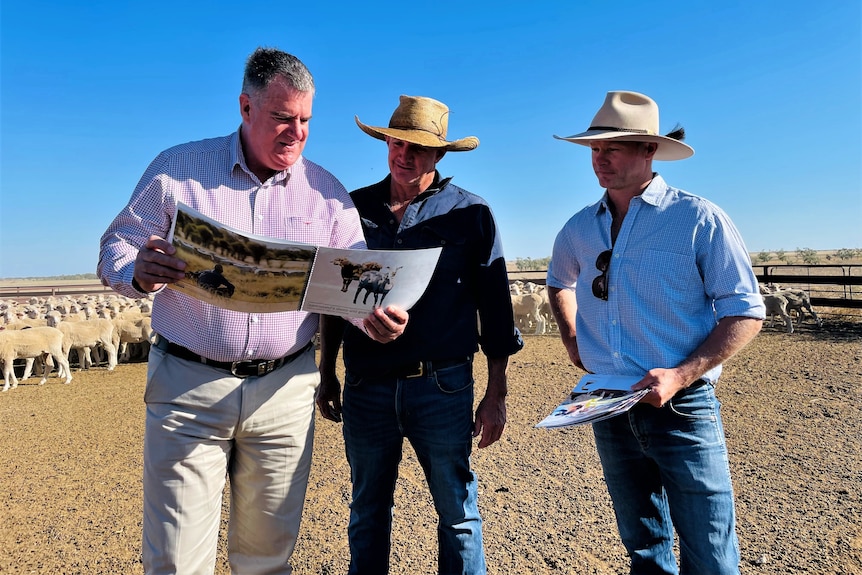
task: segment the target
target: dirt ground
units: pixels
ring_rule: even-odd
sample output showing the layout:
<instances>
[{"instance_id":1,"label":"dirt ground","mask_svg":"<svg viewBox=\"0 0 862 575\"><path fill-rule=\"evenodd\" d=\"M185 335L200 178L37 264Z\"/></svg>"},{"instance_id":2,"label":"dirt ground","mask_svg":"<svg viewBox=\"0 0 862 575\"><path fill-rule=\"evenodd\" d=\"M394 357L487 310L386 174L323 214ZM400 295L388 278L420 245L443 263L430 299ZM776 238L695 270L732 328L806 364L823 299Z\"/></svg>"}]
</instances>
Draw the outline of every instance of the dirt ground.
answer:
<instances>
[{"instance_id":1,"label":"dirt ground","mask_svg":"<svg viewBox=\"0 0 862 575\"><path fill-rule=\"evenodd\" d=\"M743 574L861 574L862 566L862 324L832 323L819 330L805 328L790 336L777 329L765 329L754 343L728 363L719 387L738 505ZM0 444L0 573L91 574L140 574L141 458L145 364L121 364L113 374L101 369L76 374L70 386L53 377L41 388L32 379L0 396L0 418L4 432ZM509 424L501 442L474 453L473 464L480 481L480 505L485 522L486 552L490 574L627 574L627 559L618 537L589 426L553 431L533 428L565 395L582 372L570 366L555 336L527 337L527 346L510 364ZM314 463L300 540L292 561L297 575L346 573L349 481L339 426L319 418ZM435 519L422 475L411 449L407 446L396 498L392 574L436 573ZM222 540L216 573L229 573ZM485 366L477 365L477 380L483 390Z\"/></svg>"}]
</instances>

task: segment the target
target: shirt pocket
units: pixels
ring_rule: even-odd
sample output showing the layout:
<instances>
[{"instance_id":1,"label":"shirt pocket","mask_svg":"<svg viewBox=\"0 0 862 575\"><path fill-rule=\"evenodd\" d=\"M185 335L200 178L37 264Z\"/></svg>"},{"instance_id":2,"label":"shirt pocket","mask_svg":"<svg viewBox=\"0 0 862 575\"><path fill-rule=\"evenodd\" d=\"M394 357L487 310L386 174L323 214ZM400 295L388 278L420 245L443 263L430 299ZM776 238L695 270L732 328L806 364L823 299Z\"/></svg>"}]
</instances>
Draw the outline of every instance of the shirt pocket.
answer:
<instances>
[{"instance_id":1,"label":"shirt pocket","mask_svg":"<svg viewBox=\"0 0 862 575\"><path fill-rule=\"evenodd\" d=\"M636 290L642 292L646 301L661 302L662 307L672 309L679 314L692 314L702 309L704 294L703 281L693 256L666 251L646 250L640 257L637 275Z\"/></svg>"},{"instance_id":2,"label":"shirt pocket","mask_svg":"<svg viewBox=\"0 0 862 575\"><path fill-rule=\"evenodd\" d=\"M469 279L471 256L467 239L464 233L456 230L434 228L429 226L424 226L420 233L421 248L442 247L442 252L435 271L435 277L447 283L452 282L461 284Z\"/></svg>"},{"instance_id":3,"label":"shirt pocket","mask_svg":"<svg viewBox=\"0 0 862 575\"><path fill-rule=\"evenodd\" d=\"M285 240L293 242L309 244L317 246L326 246L330 245L331 229L328 221L316 218L304 217L296 217L294 216L285 218Z\"/></svg>"}]
</instances>

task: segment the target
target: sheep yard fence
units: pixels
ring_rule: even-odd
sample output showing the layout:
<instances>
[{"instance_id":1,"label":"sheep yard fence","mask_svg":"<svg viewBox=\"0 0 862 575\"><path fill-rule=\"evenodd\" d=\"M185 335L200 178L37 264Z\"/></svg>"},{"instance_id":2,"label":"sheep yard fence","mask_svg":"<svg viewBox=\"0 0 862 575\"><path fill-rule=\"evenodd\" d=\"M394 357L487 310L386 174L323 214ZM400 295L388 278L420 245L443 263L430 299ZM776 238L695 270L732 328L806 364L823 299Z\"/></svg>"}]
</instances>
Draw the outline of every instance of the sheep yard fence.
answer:
<instances>
[{"instance_id":1,"label":"sheep yard fence","mask_svg":"<svg viewBox=\"0 0 862 575\"><path fill-rule=\"evenodd\" d=\"M808 292L812 306L820 308L833 308L824 310L824 313L835 315L855 315L834 310L862 309L862 265L843 264L821 265L803 265L781 264L779 265L757 265L753 266L759 282L767 284L771 283L786 288L802 289Z\"/></svg>"},{"instance_id":2,"label":"sheep yard fence","mask_svg":"<svg viewBox=\"0 0 862 575\"><path fill-rule=\"evenodd\" d=\"M38 283L30 281L19 283L7 280L0 284L0 299L11 300L21 303L25 303L31 298L62 297L73 297L114 293L112 289L103 285L97 280L73 283Z\"/></svg>"},{"instance_id":3,"label":"sheep yard fence","mask_svg":"<svg viewBox=\"0 0 862 575\"><path fill-rule=\"evenodd\" d=\"M754 265L753 268L759 282L777 284L785 288L802 289L809 294L812 305L818 308L818 312L830 316L847 316L854 319L862 318L862 313L854 310L862 310L862 265L853 264L802 265L790 264L773 264L769 265ZM509 282L520 280L545 285L547 270L513 271L509 270Z\"/></svg>"},{"instance_id":4,"label":"sheep yard fence","mask_svg":"<svg viewBox=\"0 0 862 575\"><path fill-rule=\"evenodd\" d=\"M755 265L753 268L759 281L763 283L773 283L786 287L802 289L809 293L812 305L822 309L827 315L862 315L848 310L862 310L862 265L854 264L811 265L777 264L773 265ZM58 283L15 282L6 280L0 283L0 298L24 302L31 298L96 295L113 293L111 289L98 282ZM532 270L528 271L509 271L510 283L516 280L529 281L543 285L546 279L546 270Z\"/></svg>"}]
</instances>

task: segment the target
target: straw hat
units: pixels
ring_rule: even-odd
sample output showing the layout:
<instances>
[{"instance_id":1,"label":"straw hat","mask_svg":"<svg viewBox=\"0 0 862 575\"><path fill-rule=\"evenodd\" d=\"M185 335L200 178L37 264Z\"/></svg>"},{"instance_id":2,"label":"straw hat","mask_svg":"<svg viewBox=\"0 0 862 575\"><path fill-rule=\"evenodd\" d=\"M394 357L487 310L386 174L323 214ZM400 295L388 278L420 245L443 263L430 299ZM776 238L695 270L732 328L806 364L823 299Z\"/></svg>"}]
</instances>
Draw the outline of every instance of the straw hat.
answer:
<instances>
[{"instance_id":1,"label":"straw hat","mask_svg":"<svg viewBox=\"0 0 862 575\"><path fill-rule=\"evenodd\" d=\"M398 106L391 117L388 128L380 127L373 127L362 123L356 115L355 120L360 129L374 138L382 140L387 136L429 148L443 148L448 151L467 151L475 149L479 145L479 141L476 137L470 136L450 142L446 140L447 134L449 110L444 104L431 98L402 95Z\"/></svg>"},{"instance_id":2,"label":"straw hat","mask_svg":"<svg viewBox=\"0 0 862 575\"><path fill-rule=\"evenodd\" d=\"M694 154L694 149L679 140L659 135L659 113L657 104L650 98L642 94L626 91L610 91L607 95L604 103L596 115L587 131L567 137L554 136L555 138L587 146L595 141L613 139L620 141L655 142L659 144L654 159L659 160L678 160L688 158Z\"/></svg>"}]
</instances>

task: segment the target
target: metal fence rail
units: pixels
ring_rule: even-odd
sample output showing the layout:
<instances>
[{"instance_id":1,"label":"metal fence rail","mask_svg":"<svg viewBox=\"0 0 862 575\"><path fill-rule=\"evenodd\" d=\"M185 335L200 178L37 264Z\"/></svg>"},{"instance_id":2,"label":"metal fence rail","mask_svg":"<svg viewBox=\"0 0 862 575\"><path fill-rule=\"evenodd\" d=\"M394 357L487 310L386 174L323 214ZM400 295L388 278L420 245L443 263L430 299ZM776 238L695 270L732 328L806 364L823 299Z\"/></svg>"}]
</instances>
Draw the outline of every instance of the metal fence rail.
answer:
<instances>
[{"instance_id":1,"label":"metal fence rail","mask_svg":"<svg viewBox=\"0 0 862 575\"><path fill-rule=\"evenodd\" d=\"M0 299L10 299L18 301L24 301L32 297L42 298L46 297L79 296L104 294L105 293L114 293L110 288L106 287L97 281L91 283L63 284L30 284L14 286L0 286Z\"/></svg>"},{"instance_id":2,"label":"metal fence rail","mask_svg":"<svg viewBox=\"0 0 862 575\"><path fill-rule=\"evenodd\" d=\"M777 284L783 287L791 287L803 289L809 293L812 305L827 307L862 309L862 266L858 265L769 265L753 266L759 282Z\"/></svg>"},{"instance_id":3,"label":"metal fence rail","mask_svg":"<svg viewBox=\"0 0 862 575\"><path fill-rule=\"evenodd\" d=\"M782 286L803 289L809 294L813 306L854 309L862 309L862 265L799 265L783 264L781 265L758 265L752 266L759 282L778 284ZM528 281L541 285L546 284L546 271L541 270L509 271L510 283L517 280Z\"/></svg>"}]
</instances>

